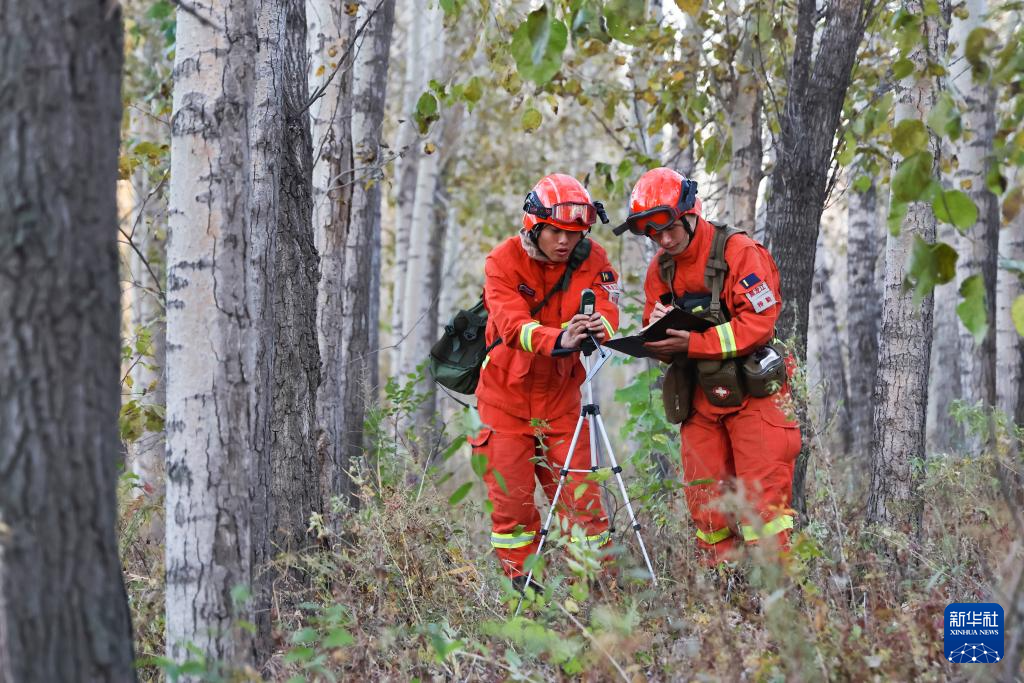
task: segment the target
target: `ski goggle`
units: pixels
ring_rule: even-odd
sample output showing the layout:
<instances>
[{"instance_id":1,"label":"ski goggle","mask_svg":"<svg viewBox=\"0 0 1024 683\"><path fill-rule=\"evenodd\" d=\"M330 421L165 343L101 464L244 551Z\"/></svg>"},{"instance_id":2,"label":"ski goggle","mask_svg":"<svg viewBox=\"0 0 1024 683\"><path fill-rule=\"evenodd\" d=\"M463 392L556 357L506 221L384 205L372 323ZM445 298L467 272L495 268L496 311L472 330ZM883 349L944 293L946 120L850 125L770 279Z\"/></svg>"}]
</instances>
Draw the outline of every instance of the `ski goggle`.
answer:
<instances>
[{"instance_id":1,"label":"ski goggle","mask_svg":"<svg viewBox=\"0 0 1024 683\"><path fill-rule=\"evenodd\" d=\"M567 224L575 223L587 226L593 225L596 221L598 214L603 212L599 202L590 203L568 202L559 203L549 207L544 206L535 192L531 191L527 196L522 211L543 219L548 219Z\"/></svg>"},{"instance_id":2,"label":"ski goggle","mask_svg":"<svg viewBox=\"0 0 1024 683\"><path fill-rule=\"evenodd\" d=\"M642 236L654 237L663 231L671 228L681 214L676 209L666 206L658 206L629 216L623 224L631 233Z\"/></svg>"},{"instance_id":3,"label":"ski goggle","mask_svg":"<svg viewBox=\"0 0 1024 683\"><path fill-rule=\"evenodd\" d=\"M679 197L675 206L660 205L635 213L631 213L624 222L612 230L615 235L620 235L627 231L642 236L654 237L659 233L671 227L682 216L692 209L696 205L698 184L691 180L684 180L681 185Z\"/></svg>"}]
</instances>

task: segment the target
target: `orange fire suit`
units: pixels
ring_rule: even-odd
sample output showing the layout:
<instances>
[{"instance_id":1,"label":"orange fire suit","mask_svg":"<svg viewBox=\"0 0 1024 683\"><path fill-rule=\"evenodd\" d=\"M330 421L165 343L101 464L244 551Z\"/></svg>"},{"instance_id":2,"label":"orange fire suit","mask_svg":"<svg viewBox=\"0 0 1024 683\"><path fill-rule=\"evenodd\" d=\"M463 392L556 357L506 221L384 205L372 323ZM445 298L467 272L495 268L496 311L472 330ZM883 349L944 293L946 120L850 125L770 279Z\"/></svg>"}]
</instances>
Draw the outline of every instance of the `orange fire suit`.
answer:
<instances>
[{"instance_id":1,"label":"orange fire suit","mask_svg":"<svg viewBox=\"0 0 1024 683\"><path fill-rule=\"evenodd\" d=\"M493 508L491 541L505 573L511 576L523 575L523 563L539 544L540 517L534 502L535 478L539 478L549 501L553 495L561 468L566 460L572 435L581 409L580 387L586 374L578 354L551 357L565 325L578 312L582 289L589 288L595 292L597 310L610 338L617 328L619 280L602 247L594 242L589 256L572 275L567 291L555 293L535 316L529 312L562 278L567 264L543 262L528 256L517 235L496 247L486 259L484 299L489 315L485 338L489 347L498 337L503 341L492 349L483 364L476 393L480 417L485 426L471 443L475 451L486 455L488 465L484 478ZM564 529L582 528L585 540L599 547L608 541L608 521L600 503L599 488L569 474L557 507ZM590 466L590 435L584 423L570 467L582 470Z\"/></svg>"},{"instance_id":2,"label":"orange fire suit","mask_svg":"<svg viewBox=\"0 0 1024 683\"><path fill-rule=\"evenodd\" d=\"M704 560L712 564L728 558L740 538L749 543L775 535L782 548L787 548L794 519L789 509L794 465L800 449L800 433L791 411L788 385L770 397L747 397L739 407L714 407L699 386L694 386L692 414L681 426L681 453L685 482L702 482L686 487L686 500L697 530L697 542ZM724 255L728 270L719 300L730 315L729 321L705 331L691 333L687 355L695 359L740 358L771 341L781 305L779 274L769 251L743 233L729 238ZM705 266L710 254L714 227L699 217L691 244L674 258L677 267L673 283L676 296L710 294L705 284ZM761 518L732 520L716 508L715 501L721 494L723 485L735 480L741 483L751 507ZM670 291L660 275L657 255L649 266L645 281L646 304L643 324L647 324L656 302ZM786 359L792 372L791 359Z\"/></svg>"}]
</instances>

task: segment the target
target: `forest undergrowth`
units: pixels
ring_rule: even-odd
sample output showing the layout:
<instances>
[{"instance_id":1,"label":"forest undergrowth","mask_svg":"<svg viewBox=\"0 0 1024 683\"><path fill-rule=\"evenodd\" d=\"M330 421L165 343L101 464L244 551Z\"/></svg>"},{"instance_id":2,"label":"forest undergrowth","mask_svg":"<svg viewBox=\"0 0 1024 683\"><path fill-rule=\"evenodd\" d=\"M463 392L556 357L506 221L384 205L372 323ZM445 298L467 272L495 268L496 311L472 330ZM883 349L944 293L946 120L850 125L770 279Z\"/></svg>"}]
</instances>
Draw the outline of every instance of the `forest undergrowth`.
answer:
<instances>
[{"instance_id":1,"label":"forest undergrowth","mask_svg":"<svg viewBox=\"0 0 1024 683\"><path fill-rule=\"evenodd\" d=\"M768 548L754 548L731 564L710 569L699 565L677 471L663 478L666 457L650 455L654 448L678 449L659 432L661 419L638 408L625 428L637 449L626 465L630 491L659 580L656 587L649 581L624 510L616 505L613 559L603 569L599 551L569 545L558 532L540 570L546 594L529 594L519 617L514 616L519 597L500 574L488 543L487 504L461 434L432 466L411 461L397 430L402 410L391 405L370 416L376 443L363 466L361 508L332 520L311 520L311 550L277 557L281 575L302 576L297 588L279 584L273 599L277 654L258 671L205 661L197 649L185 664L164 660L163 548L150 526L159 526L162 501L147 494L135 497L130 476L123 478L120 532L141 677L145 680L173 680L183 672L210 681L262 680L588 680L665 681L688 680L876 680L929 681L967 679L969 669L948 663L943 656L943 612L949 602L1001 602L1009 615L1020 579L1024 534L1020 517L1019 434L1001 421L997 443L979 457L935 456L923 463L926 509L921 540L865 525L867 458L834 452L812 431L807 506L787 560L779 563ZM962 408L958 417L967 424L983 424L987 417ZM741 494L726 496L724 505L741 510Z\"/></svg>"}]
</instances>

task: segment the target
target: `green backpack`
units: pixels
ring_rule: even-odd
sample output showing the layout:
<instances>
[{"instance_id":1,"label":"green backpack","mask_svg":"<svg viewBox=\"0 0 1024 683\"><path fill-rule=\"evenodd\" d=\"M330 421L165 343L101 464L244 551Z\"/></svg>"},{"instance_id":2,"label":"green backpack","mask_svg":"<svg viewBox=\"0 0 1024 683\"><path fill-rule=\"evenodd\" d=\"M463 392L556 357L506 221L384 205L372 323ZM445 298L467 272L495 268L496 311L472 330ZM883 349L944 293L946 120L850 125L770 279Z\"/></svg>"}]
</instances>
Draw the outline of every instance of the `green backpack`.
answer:
<instances>
[{"instance_id":1,"label":"green backpack","mask_svg":"<svg viewBox=\"0 0 1024 683\"><path fill-rule=\"evenodd\" d=\"M443 387L462 394L473 394L477 386L482 365L489 352L503 341L499 337L490 345L486 345L485 334L488 316L483 297L469 309L459 310L445 326L443 335L432 346L428 361L428 369L433 379ZM531 316L536 315L556 292L567 290L572 273L589 257L591 249L590 239L583 239L572 252L564 275L560 280L530 312Z\"/></svg>"}]
</instances>

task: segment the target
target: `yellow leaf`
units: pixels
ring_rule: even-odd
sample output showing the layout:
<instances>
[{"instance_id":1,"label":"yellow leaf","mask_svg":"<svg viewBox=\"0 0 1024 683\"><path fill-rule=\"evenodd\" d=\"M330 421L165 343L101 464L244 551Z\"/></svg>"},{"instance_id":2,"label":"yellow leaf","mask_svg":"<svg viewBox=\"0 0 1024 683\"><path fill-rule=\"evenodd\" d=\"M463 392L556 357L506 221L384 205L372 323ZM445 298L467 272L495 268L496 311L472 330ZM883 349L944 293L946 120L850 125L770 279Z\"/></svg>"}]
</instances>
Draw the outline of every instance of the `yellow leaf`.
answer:
<instances>
[{"instance_id":1,"label":"yellow leaf","mask_svg":"<svg viewBox=\"0 0 1024 683\"><path fill-rule=\"evenodd\" d=\"M337 54L337 48L333 46L329 48L328 52L328 56L332 58L334 58Z\"/></svg>"},{"instance_id":2,"label":"yellow leaf","mask_svg":"<svg viewBox=\"0 0 1024 683\"><path fill-rule=\"evenodd\" d=\"M973 184L972 179L969 178L961 180L960 185L961 189L965 191L970 191Z\"/></svg>"},{"instance_id":3,"label":"yellow leaf","mask_svg":"<svg viewBox=\"0 0 1024 683\"><path fill-rule=\"evenodd\" d=\"M320 65L317 69L315 73L316 76L322 76L325 72L325 67L324 65Z\"/></svg>"},{"instance_id":4,"label":"yellow leaf","mask_svg":"<svg viewBox=\"0 0 1024 683\"><path fill-rule=\"evenodd\" d=\"M353 2L345 3L344 9L345 13L349 16L354 16L357 14L359 7L359 3Z\"/></svg>"},{"instance_id":5,"label":"yellow leaf","mask_svg":"<svg viewBox=\"0 0 1024 683\"><path fill-rule=\"evenodd\" d=\"M435 144L431 142L427 142L424 146L423 150L425 154L430 155L434 153L437 149Z\"/></svg>"},{"instance_id":6,"label":"yellow leaf","mask_svg":"<svg viewBox=\"0 0 1024 683\"><path fill-rule=\"evenodd\" d=\"M682 11L696 18L699 16L702 6L702 0L675 0L677 7Z\"/></svg>"}]
</instances>

